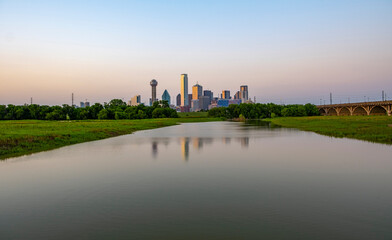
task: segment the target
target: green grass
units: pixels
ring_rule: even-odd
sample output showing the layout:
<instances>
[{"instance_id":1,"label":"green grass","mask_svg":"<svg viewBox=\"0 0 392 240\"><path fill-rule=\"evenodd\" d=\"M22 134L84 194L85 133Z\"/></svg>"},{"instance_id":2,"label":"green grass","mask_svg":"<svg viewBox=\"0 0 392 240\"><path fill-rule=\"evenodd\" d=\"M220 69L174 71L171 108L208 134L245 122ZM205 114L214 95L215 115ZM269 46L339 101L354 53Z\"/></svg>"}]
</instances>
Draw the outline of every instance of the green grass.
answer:
<instances>
[{"instance_id":1,"label":"green grass","mask_svg":"<svg viewBox=\"0 0 392 240\"><path fill-rule=\"evenodd\" d=\"M31 120L0 121L0 159L18 156L57 148L68 145L107 138L132 133L138 130L143 130L175 125L179 123L194 122L219 121L221 119L215 118L173 118L169 119L154 119L132 120L94 120L72 121L53 121Z\"/></svg>"},{"instance_id":2,"label":"green grass","mask_svg":"<svg viewBox=\"0 0 392 240\"><path fill-rule=\"evenodd\" d=\"M392 144L392 117L384 116L319 116L317 117L298 117L276 118L267 120L277 125L290 128L296 128L302 130L315 132L324 135L342 138L344 137L363 140L380 143Z\"/></svg>"},{"instance_id":3,"label":"green grass","mask_svg":"<svg viewBox=\"0 0 392 240\"><path fill-rule=\"evenodd\" d=\"M208 117L208 113L206 112L186 112L182 113L179 113L179 115L182 119L184 117L187 118L204 118Z\"/></svg>"}]
</instances>

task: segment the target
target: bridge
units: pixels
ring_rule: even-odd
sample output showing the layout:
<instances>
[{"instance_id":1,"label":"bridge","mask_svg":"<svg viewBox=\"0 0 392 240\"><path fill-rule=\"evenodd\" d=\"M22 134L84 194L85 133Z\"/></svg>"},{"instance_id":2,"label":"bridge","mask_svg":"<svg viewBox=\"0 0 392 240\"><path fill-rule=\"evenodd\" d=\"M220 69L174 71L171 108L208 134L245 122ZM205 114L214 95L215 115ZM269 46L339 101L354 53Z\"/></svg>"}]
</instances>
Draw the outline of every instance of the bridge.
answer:
<instances>
[{"instance_id":1,"label":"bridge","mask_svg":"<svg viewBox=\"0 0 392 240\"><path fill-rule=\"evenodd\" d=\"M317 106L321 115L332 116L344 116L367 115L385 115L392 116L392 101L376 101L374 102L369 102L347 103L340 104L320 105Z\"/></svg>"}]
</instances>

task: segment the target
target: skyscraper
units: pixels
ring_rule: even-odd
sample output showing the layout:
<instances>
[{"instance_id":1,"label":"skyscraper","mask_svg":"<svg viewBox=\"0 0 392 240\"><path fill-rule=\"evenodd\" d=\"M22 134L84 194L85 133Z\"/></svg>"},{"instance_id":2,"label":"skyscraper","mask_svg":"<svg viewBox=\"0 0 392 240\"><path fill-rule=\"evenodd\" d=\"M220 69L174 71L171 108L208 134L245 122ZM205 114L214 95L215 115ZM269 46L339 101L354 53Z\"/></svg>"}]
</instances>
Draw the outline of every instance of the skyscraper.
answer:
<instances>
[{"instance_id":1,"label":"skyscraper","mask_svg":"<svg viewBox=\"0 0 392 240\"><path fill-rule=\"evenodd\" d=\"M192 94L188 94L188 106L192 107L191 104L192 98Z\"/></svg>"},{"instance_id":2,"label":"skyscraper","mask_svg":"<svg viewBox=\"0 0 392 240\"><path fill-rule=\"evenodd\" d=\"M162 99L163 101L167 101L170 106L171 102L171 98L170 95L166 89L165 89L164 93L162 95Z\"/></svg>"},{"instance_id":3,"label":"skyscraper","mask_svg":"<svg viewBox=\"0 0 392 240\"><path fill-rule=\"evenodd\" d=\"M230 99L230 91L228 90L223 90L222 93L222 99Z\"/></svg>"},{"instance_id":4,"label":"skyscraper","mask_svg":"<svg viewBox=\"0 0 392 240\"><path fill-rule=\"evenodd\" d=\"M157 102L156 93L156 87L158 84L158 82L154 79L150 81L150 84L152 88L152 93L151 104L153 104L156 100Z\"/></svg>"},{"instance_id":5,"label":"skyscraper","mask_svg":"<svg viewBox=\"0 0 392 240\"><path fill-rule=\"evenodd\" d=\"M208 106L211 104L211 100L209 96L200 96L198 102L199 100L199 110L208 110Z\"/></svg>"},{"instance_id":6,"label":"skyscraper","mask_svg":"<svg viewBox=\"0 0 392 240\"><path fill-rule=\"evenodd\" d=\"M181 77L181 92L180 90L181 98L181 106L189 106L188 93L188 78L187 74L182 74Z\"/></svg>"},{"instance_id":7,"label":"skyscraper","mask_svg":"<svg viewBox=\"0 0 392 240\"><path fill-rule=\"evenodd\" d=\"M249 99L248 94L248 87L247 85L244 85L240 86L240 97L242 101L243 102L247 101Z\"/></svg>"},{"instance_id":8,"label":"skyscraper","mask_svg":"<svg viewBox=\"0 0 392 240\"><path fill-rule=\"evenodd\" d=\"M240 95L240 91L237 91L235 95L234 94L234 99L241 99Z\"/></svg>"},{"instance_id":9,"label":"skyscraper","mask_svg":"<svg viewBox=\"0 0 392 240\"><path fill-rule=\"evenodd\" d=\"M209 96L212 101L213 98L213 92L209 90L204 90L203 93L204 96Z\"/></svg>"},{"instance_id":10,"label":"skyscraper","mask_svg":"<svg viewBox=\"0 0 392 240\"><path fill-rule=\"evenodd\" d=\"M213 92L209 90L204 90L203 94L204 96L209 98L208 103L208 105L210 105L213 98ZM208 106L207 105L207 109L204 110L208 110Z\"/></svg>"},{"instance_id":11,"label":"skyscraper","mask_svg":"<svg viewBox=\"0 0 392 240\"><path fill-rule=\"evenodd\" d=\"M139 95L135 95L134 98L133 96L129 102L129 105L134 106L138 106L141 102L141 96Z\"/></svg>"},{"instance_id":12,"label":"skyscraper","mask_svg":"<svg viewBox=\"0 0 392 240\"><path fill-rule=\"evenodd\" d=\"M176 106L181 106L181 94L178 94L176 98Z\"/></svg>"},{"instance_id":13,"label":"skyscraper","mask_svg":"<svg viewBox=\"0 0 392 240\"><path fill-rule=\"evenodd\" d=\"M193 86L192 89L192 99L194 100L198 100L200 96L202 96L203 91L202 90L202 86L198 84L197 84Z\"/></svg>"}]
</instances>

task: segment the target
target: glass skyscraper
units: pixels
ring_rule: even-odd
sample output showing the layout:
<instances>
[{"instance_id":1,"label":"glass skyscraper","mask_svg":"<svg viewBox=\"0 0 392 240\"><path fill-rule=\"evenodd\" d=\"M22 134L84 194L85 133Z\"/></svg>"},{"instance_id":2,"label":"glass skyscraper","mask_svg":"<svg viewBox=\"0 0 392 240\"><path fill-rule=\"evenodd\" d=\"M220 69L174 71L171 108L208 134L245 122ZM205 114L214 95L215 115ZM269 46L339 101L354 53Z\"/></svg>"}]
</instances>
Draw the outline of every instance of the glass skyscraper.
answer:
<instances>
[{"instance_id":1,"label":"glass skyscraper","mask_svg":"<svg viewBox=\"0 0 392 240\"><path fill-rule=\"evenodd\" d=\"M187 74L182 74L181 77L181 106L189 106L188 91L188 78Z\"/></svg>"}]
</instances>

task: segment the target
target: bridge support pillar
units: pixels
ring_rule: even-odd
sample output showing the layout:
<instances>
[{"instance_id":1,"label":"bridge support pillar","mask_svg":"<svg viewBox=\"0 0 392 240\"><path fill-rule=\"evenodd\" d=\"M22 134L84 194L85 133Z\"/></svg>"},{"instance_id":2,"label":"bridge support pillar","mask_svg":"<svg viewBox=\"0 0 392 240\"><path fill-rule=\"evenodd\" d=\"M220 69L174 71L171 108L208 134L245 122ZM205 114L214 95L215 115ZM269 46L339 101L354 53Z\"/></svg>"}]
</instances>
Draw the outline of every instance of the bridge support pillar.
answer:
<instances>
[{"instance_id":1,"label":"bridge support pillar","mask_svg":"<svg viewBox=\"0 0 392 240\"><path fill-rule=\"evenodd\" d=\"M369 106L365 106L363 107L369 117L370 113L371 110Z\"/></svg>"},{"instance_id":2,"label":"bridge support pillar","mask_svg":"<svg viewBox=\"0 0 392 240\"><path fill-rule=\"evenodd\" d=\"M336 107L335 109L337 113L337 116L340 116L340 112L342 108Z\"/></svg>"},{"instance_id":3,"label":"bridge support pillar","mask_svg":"<svg viewBox=\"0 0 392 240\"><path fill-rule=\"evenodd\" d=\"M353 110L354 111L353 107L348 107L349 113L350 111L350 116L354 115L353 114Z\"/></svg>"},{"instance_id":4,"label":"bridge support pillar","mask_svg":"<svg viewBox=\"0 0 392 240\"><path fill-rule=\"evenodd\" d=\"M392 115L392 105L388 105L387 108L387 115L390 116Z\"/></svg>"}]
</instances>

